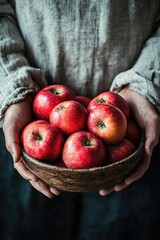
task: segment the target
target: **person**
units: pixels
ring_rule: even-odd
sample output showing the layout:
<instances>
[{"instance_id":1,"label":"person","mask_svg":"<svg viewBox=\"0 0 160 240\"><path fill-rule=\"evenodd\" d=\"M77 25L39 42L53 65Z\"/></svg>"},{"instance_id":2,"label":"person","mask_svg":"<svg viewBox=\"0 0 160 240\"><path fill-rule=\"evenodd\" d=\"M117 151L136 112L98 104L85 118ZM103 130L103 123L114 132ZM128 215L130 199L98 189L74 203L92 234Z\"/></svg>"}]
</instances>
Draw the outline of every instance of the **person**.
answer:
<instances>
[{"instance_id":1,"label":"person","mask_svg":"<svg viewBox=\"0 0 160 240\"><path fill-rule=\"evenodd\" d=\"M160 195L159 190L160 178L159 169L160 165L158 155L160 150L158 146L160 125L159 115L160 111L160 4L158 0L149 0L145 1L131 0L112 1L108 0L96 1L82 0L40 1L0 0L0 77L1 81L0 91L1 154L0 167L1 171L0 178L0 240L35 239L52 239L97 240L119 240L123 239L130 240L158 240L160 234L159 230L160 220ZM128 101L133 116L145 132L145 143L144 156L137 168L121 183L109 189L100 189L99 194L95 192L79 193L59 191L45 184L27 169L21 161L20 132L32 119L32 104L35 94L43 87L55 83L66 84L77 94L87 96L91 98L103 91L115 91Z\"/></svg>"}]
</instances>

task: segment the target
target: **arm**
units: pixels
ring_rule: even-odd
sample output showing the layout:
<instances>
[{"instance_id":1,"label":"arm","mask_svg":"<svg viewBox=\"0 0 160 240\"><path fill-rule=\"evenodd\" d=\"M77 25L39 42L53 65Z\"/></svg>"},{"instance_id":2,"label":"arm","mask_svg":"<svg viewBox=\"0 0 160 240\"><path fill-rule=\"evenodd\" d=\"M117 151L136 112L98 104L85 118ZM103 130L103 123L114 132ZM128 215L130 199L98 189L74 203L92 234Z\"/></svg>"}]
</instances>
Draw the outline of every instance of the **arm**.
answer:
<instances>
[{"instance_id":1,"label":"arm","mask_svg":"<svg viewBox=\"0 0 160 240\"><path fill-rule=\"evenodd\" d=\"M126 87L118 93L123 97L124 97L129 104L132 112L133 116L139 124L141 128L145 130L146 139L144 149L144 155L140 163L130 176L128 176L122 183L117 185L110 189L104 189L100 190L100 194L105 196L106 195L115 190L115 191L119 191L128 186L135 181L136 181L142 177L148 169L149 168L152 155L153 148L157 145L159 139L160 125L160 118L157 113L154 107L145 97L138 93Z\"/></svg>"},{"instance_id":2,"label":"arm","mask_svg":"<svg viewBox=\"0 0 160 240\"><path fill-rule=\"evenodd\" d=\"M33 68L30 66L25 56L25 46L17 24L14 10L8 1L0 0L0 79L1 83L0 88L0 123L2 127L4 116L4 114L9 105L22 101L29 94L33 94L39 90L39 87L43 87L46 83L43 71L39 69Z\"/></svg>"},{"instance_id":3,"label":"arm","mask_svg":"<svg viewBox=\"0 0 160 240\"><path fill-rule=\"evenodd\" d=\"M157 24L159 26L156 31L146 42L140 54L138 59L134 65L130 70L123 72L117 75L113 81L111 88L111 91L120 92L126 85L129 88L142 95L153 104L157 112L160 113L160 59L160 14L158 19L157 20L156 26Z\"/></svg>"},{"instance_id":4,"label":"arm","mask_svg":"<svg viewBox=\"0 0 160 240\"><path fill-rule=\"evenodd\" d=\"M116 76L111 87L111 91L117 92L126 99L130 106L133 116L139 124L141 128L145 130L146 139L145 142L145 152L143 158L141 162L132 174L125 179L125 181L111 189L104 189L100 191L100 195L106 195L114 190L119 191L141 178L145 173L149 167L151 159L153 149L157 144L159 140L160 126L160 116L159 118L160 110L160 26L153 36L146 42L136 63L131 69Z\"/></svg>"},{"instance_id":5,"label":"arm","mask_svg":"<svg viewBox=\"0 0 160 240\"><path fill-rule=\"evenodd\" d=\"M0 82L1 80L0 89L0 122L4 132L6 147L11 154L13 158L14 166L21 176L30 182L33 187L48 197L52 197L54 192L54 194L60 194L56 189L50 188L42 182L26 168L20 159L21 150L19 144L20 146L20 140L19 138L21 130L31 121L32 117L32 95L36 93L39 89L39 87L43 87L46 83L44 78L43 71L30 67L28 62L25 56L25 49L23 40L17 26L15 14L13 9L11 5L6 1L0 0L0 47ZM41 82L41 86L38 80L38 78Z\"/></svg>"}]
</instances>

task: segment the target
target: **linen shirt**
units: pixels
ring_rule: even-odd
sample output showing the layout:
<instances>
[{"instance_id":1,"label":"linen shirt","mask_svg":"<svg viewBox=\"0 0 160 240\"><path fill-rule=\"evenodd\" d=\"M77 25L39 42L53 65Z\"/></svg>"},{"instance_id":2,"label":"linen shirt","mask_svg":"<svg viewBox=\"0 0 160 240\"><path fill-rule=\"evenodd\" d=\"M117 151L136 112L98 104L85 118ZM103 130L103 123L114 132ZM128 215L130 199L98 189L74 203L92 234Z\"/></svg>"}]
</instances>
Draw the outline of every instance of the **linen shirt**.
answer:
<instances>
[{"instance_id":1,"label":"linen shirt","mask_svg":"<svg viewBox=\"0 0 160 240\"><path fill-rule=\"evenodd\" d=\"M67 85L78 95L84 95L92 98L103 91L114 91L118 92L122 88L127 85L135 91L143 95L155 106L156 110L160 113L160 7L160 2L157 0L113 0L46 0L18 0L12 1L0 0L0 124L2 126L6 109L12 104L23 100L27 94L34 94L41 88L49 84L59 83Z\"/></svg>"}]
</instances>

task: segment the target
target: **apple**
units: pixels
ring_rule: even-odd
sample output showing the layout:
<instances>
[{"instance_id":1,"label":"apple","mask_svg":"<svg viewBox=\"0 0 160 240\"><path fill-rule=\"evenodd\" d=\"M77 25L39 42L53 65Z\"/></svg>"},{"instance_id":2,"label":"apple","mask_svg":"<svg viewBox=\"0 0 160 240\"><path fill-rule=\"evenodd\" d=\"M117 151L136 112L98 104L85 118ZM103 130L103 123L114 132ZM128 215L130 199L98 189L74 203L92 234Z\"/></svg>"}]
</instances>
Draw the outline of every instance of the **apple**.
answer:
<instances>
[{"instance_id":1,"label":"apple","mask_svg":"<svg viewBox=\"0 0 160 240\"><path fill-rule=\"evenodd\" d=\"M87 108L89 103L91 100L90 98L83 96L78 96L80 95L76 96L76 101L77 101L82 104L85 108Z\"/></svg>"},{"instance_id":2,"label":"apple","mask_svg":"<svg viewBox=\"0 0 160 240\"><path fill-rule=\"evenodd\" d=\"M90 112L88 115L87 125L89 131L95 134L102 139L105 143L112 144L116 143L122 140L124 137L126 133L127 127L127 122L126 118L122 112L119 109L107 104L103 105L103 104L96 107L92 110Z\"/></svg>"},{"instance_id":3,"label":"apple","mask_svg":"<svg viewBox=\"0 0 160 240\"><path fill-rule=\"evenodd\" d=\"M107 91L108 92L103 92L91 100L89 104L87 109L89 112L96 107L101 104L108 104L118 108L123 112L127 120L129 118L130 114L130 110L129 106L127 102L123 97L116 93Z\"/></svg>"},{"instance_id":4,"label":"apple","mask_svg":"<svg viewBox=\"0 0 160 240\"><path fill-rule=\"evenodd\" d=\"M49 120L51 125L56 127L60 129L66 136L68 136L75 132L85 129L87 120L87 111L85 107L77 101L69 100L61 103L54 107L50 114Z\"/></svg>"},{"instance_id":5,"label":"apple","mask_svg":"<svg viewBox=\"0 0 160 240\"><path fill-rule=\"evenodd\" d=\"M53 127L47 122L43 120L35 120L27 125L23 130L21 136L21 142L24 149L26 153L27 153L31 156L39 160L47 162L51 162L54 161L60 157L64 143L64 139L63 135L58 128L54 127Z\"/></svg>"},{"instance_id":6,"label":"apple","mask_svg":"<svg viewBox=\"0 0 160 240\"><path fill-rule=\"evenodd\" d=\"M106 153L104 144L101 139L100 139L95 135L92 133L85 131L79 131L69 136L64 145L62 153L62 158L65 164L68 168L75 169L86 169L99 166L102 166L106 160Z\"/></svg>"},{"instance_id":7,"label":"apple","mask_svg":"<svg viewBox=\"0 0 160 240\"><path fill-rule=\"evenodd\" d=\"M128 119L127 124L127 129L125 137L126 138L132 142L135 146L137 148L139 146L141 137L141 130L137 122L133 118L129 118L131 119Z\"/></svg>"},{"instance_id":8,"label":"apple","mask_svg":"<svg viewBox=\"0 0 160 240\"><path fill-rule=\"evenodd\" d=\"M36 117L40 119L48 120L51 110L58 104L63 101L68 100L75 100L75 95L73 91L69 88L66 86L58 84L53 84L55 85L51 85L44 88L39 91L34 98L33 105L33 111Z\"/></svg>"},{"instance_id":9,"label":"apple","mask_svg":"<svg viewBox=\"0 0 160 240\"><path fill-rule=\"evenodd\" d=\"M109 145L106 147L106 151L108 164L114 163L119 161L129 156L133 153L134 153L136 149L133 143L127 139L123 138L120 142L115 144Z\"/></svg>"}]
</instances>

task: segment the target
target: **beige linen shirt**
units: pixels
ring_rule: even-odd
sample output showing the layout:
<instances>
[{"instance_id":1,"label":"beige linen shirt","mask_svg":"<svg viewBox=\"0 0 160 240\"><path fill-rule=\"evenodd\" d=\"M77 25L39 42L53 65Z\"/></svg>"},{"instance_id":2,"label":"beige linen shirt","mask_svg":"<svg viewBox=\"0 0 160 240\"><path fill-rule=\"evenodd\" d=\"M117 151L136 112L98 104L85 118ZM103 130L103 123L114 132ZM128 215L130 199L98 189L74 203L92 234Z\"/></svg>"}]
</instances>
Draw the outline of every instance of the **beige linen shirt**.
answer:
<instances>
[{"instance_id":1,"label":"beige linen shirt","mask_svg":"<svg viewBox=\"0 0 160 240\"><path fill-rule=\"evenodd\" d=\"M160 23L159 15L160 9L160 1L156 0L56 0L18 0L12 1L0 0L0 122L2 126L5 110L12 104L20 101L25 98L27 94L35 93L41 88L48 84L59 83L64 84L72 88L77 94L92 97L103 91L118 91L126 85L143 95L154 105L158 112L160 112Z\"/></svg>"}]
</instances>

